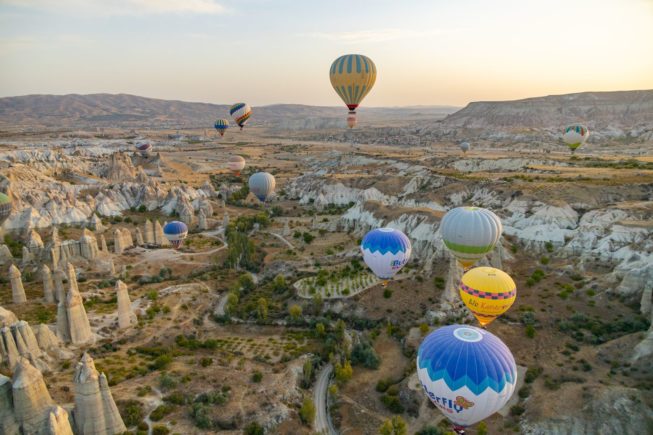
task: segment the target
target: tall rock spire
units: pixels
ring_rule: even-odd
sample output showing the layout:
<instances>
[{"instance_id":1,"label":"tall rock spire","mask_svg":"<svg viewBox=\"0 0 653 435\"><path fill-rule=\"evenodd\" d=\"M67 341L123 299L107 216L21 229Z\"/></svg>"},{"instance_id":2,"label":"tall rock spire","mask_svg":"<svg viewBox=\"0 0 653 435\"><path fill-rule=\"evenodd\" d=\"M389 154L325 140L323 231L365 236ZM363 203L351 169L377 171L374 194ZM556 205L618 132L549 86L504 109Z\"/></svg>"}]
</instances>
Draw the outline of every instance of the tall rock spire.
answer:
<instances>
[{"instance_id":1,"label":"tall rock spire","mask_svg":"<svg viewBox=\"0 0 653 435\"><path fill-rule=\"evenodd\" d=\"M44 299L46 303L55 303L54 288L54 284L51 272L49 267L44 264L41 269L42 280L43 284Z\"/></svg>"},{"instance_id":2,"label":"tall rock spire","mask_svg":"<svg viewBox=\"0 0 653 435\"><path fill-rule=\"evenodd\" d=\"M40 371L31 365L29 361L25 358L21 358L15 369L12 382L13 398L16 421L23 427L23 432L29 434L36 434L41 433L49 414L50 407L54 405L46 386Z\"/></svg>"},{"instance_id":3,"label":"tall rock spire","mask_svg":"<svg viewBox=\"0 0 653 435\"><path fill-rule=\"evenodd\" d=\"M9 435L19 435L19 425L14 416L11 380L7 377L0 374L0 434Z\"/></svg>"},{"instance_id":4,"label":"tall rock spire","mask_svg":"<svg viewBox=\"0 0 653 435\"><path fill-rule=\"evenodd\" d=\"M70 335L70 342L74 344L82 344L87 343L93 339L93 334L91 330L89 321L83 304L83 300L79 292L78 287L75 270L72 264L68 263L68 273L69 289L65 302L68 325L68 331Z\"/></svg>"},{"instance_id":5,"label":"tall rock spire","mask_svg":"<svg viewBox=\"0 0 653 435\"><path fill-rule=\"evenodd\" d=\"M116 283L117 302L118 318L118 325L120 329L128 328L136 323L136 317L132 309L127 286L120 279Z\"/></svg>"},{"instance_id":6,"label":"tall rock spire","mask_svg":"<svg viewBox=\"0 0 653 435\"><path fill-rule=\"evenodd\" d=\"M9 269L9 277L11 282L12 292L12 299L14 304L19 304L24 303L27 301L25 292L22 281L21 272L16 266L12 264Z\"/></svg>"},{"instance_id":7,"label":"tall rock spire","mask_svg":"<svg viewBox=\"0 0 653 435\"><path fill-rule=\"evenodd\" d=\"M90 355L85 353L76 368L74 375L75 402L74 417L77 433L98 435L122 433L126 428L113 399L104 375L99 374Z\"/></svg>"}]
</instances>

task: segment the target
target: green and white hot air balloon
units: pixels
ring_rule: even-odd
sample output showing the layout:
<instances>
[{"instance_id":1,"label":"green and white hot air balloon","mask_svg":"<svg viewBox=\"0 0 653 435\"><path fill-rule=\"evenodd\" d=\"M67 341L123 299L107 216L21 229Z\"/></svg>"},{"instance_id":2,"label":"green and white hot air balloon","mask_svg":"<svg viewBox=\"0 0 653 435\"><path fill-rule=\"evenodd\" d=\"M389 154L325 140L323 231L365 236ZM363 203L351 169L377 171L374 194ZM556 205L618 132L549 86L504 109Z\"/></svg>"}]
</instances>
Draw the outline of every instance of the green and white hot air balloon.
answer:
<instances>
[{"instance_id":1,"label":"green and white hot air balloon","mask_svg":"<svg viewBox=\"0 0 653 435\"><path fill-rule=\"evenodd\" d=\"M499 217L489 210L478 207L457 207L446 213L441 222L440 229L444 244L466 270L487 254L493 250L501 235L503 229Z\"/></svg>"}]
</instances>

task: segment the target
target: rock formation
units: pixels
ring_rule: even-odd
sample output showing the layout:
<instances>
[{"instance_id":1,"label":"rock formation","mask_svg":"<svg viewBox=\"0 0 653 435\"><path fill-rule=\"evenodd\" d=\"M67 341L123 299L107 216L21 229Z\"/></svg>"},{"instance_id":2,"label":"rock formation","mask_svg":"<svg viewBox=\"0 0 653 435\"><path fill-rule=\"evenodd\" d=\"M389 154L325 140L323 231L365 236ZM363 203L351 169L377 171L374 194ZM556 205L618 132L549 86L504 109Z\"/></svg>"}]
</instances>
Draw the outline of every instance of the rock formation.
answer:
<instances>
[{"instance_id":1,"label":"rock formation","mask_svg":"<svg viewBox=\"0 0 653 435\"><path fill-rule=\"evenodd\" d=\"M7 245L1 244L0 247L0 264L7 264L13 261L13 256Z\"/></svg>"},{"instance_id":2,"label":"rock formation","mask_svg":"<svg viewBox=\"0 0 653 435\"><path fill-rule=\"evenodd\" d=\"M226 232L226 230L229 224L229 216L228 212L225 211L223 218L223 227Z\"/></svg>"},{"instance_id":3,"label":"rock formation","mask_svg":"<svg viewBox=\"0 0 653 435\"><path fill-rule=\"evenodd\" d=\"M60 339L65 342L69 342L75 345L79 345L88 343L94 341L94 336L91 330L89 321L83 304L83 300L78 289L77 281L74 267L69 262L67 270L67 275L69 287L67 295L59 302L57 316L57 332Z\"/></svg>"},{"instance_id":4,"label":"rock formation","mask_svg":"<svg viewBox=\"0 0 653 435\"><path fill-rule=\"evenodd\" d=\"M44 301L47 303L54 303L55 301L54 288L54 284L51 272L49 267L44 264L41 269L42 283L43 283Z\"/></svg>"},{"instance_id":5,"label":"rock formation","mask_svg":"<svg viewBox=\"0 0 653 435\"><path fill-rule=\"evenodd\" d=\"M207 218L203 209L200 209L198 215L198 228L200 231L204 231L208 229L208 225Z\"/></svg>"},{"instance_id":6,"label":"rock formation","mask_svg":"<svg viewBox=\"0 0 653 435\"><path fill-rule=\"evenodd\" d=\"M128 229L124 228L117 228L114 232L114 252L120 256L126 249L133 247L133 241L131 233Z\"/></svg>"},{"instance_id":7,"label":"rock formation","mask_svg":"<svg viewBox=\"0 0 653 435\"><path fill-rule=\"evenodd\" d=\"M163 232L163 228L158 220L154 222L154 242L156 245L163 246L168 246L171 244L170 243L166 237L165 237Z\"/></svg>"},{"instance_id":8,"label":"rock formation","mask_svg":"<svg viewBox=\"0 0 653 435\"><path fill-rule=\"evenodd\" d=\"M17 363L12 381L12 388L14 412L16 419L21 426L24 433L33 434L40 434L48 420L50 410L54 403L48 391L40 371L30 364L27 359L23 358Z\"/></svg>"},{"instance_id":9,"label":"rock formation","mask_svg":"<svg viewBox=\"0 0 653 435\"><path fill-rule=\"evenodd\" d=\"M73 434L68 413L65 409L60 406L55 406L49 409L48 417L44 431L44 435L73 435Z\"/></svg>"},{"instance_id":10,"label":"rock formation","mask_svg":"<svg viewBox=\"0 0 653 435\"><path fill-rule=\"evenodd\" d=\"M192 207L188 206L184 206L179 212L179 219L190 227L192 226L194 220L194 216Z\"/></svg>"},{"instance_id":11,"label":"rock formation","mask_svg":"<svg viewBox=\"0 0 653 435\"><path fill-rule=\"evenodd\" d=\"M136 246L142 246L144 245L144 241L143 236L139 228L136 228Z\"/></svg>"},{"instance_id":12,"label":"rock formation","mask_svg":"<svg viewBox=\"0 0 653 435\"><path fill-rule=\"evenodd\" d=\"M64 283L65 276L64 272L58 268L54 270L53 278L54 284L54 294L56 302L61 302L65 297L65 291L63 281Z\"/></svg>"},{"instance_id":13,"label":"rock formation","mask_svg":"<svg viewBox=\"0 0 653 435\"><path fill-rule=\"evenodd\" d=\"M29 250L32 251L40 250L44 248L44 244L41 237L38 232L32 229L30 232L30 234L26 245Z\"/></svg>"},{"instance_id":14,"label":"rock formation","mask_svg":"<svg viewBox=\"0 0 653 435\"><path fill-rule=\"evenodd\" d=\"M104 252L109 252L108 249L105 237L103 234L100 236L101 244L101 250Z\"/></svg>"},{"instance_id":15,"label":"rock formation","mask_svg":"<svg viewBox=\"0 0 653 435\"><path fill-rule=\"evenodd\" d=\"M155 243L155 238L154 227L152 223L148 218L145 222L144 227L144 233L143 235L145 244L150 245L156 244Z\"/></svg>"},{"instance_id":16,"label":"rock formation","mask_svg":"<svg viewBox=\"0 0 653 435\"><path fill-rule=\"evenodd\" d=\"M35 327L32 327L35 336L38 343L39 348L43 351L47 351L58 350L62 345L61 341L57 337L47 325L43 324L39 324Z\"/></svg>"},{"instance_id":17,"label":"rock formation","mask_svg":"<svg viewBox=\"0 0 653 435\"><path fill-rule=\"evenodd\" d=\"M13 410L13 402L12 387L10 378L0 374L0 434L7 435L19 435L19 425L15 418Z\"/></svg>"},{"instance_id":18,"label":"rock formation","mask_svg":"<svg viewBox=\"0 0 653 435\"><path fill-rule=\"evenodd\" d=\"M93 359L86 352L76 367L74 376L75 400L74 419L77 432L81 434L96 435L110 435L125 432L126 428L114 402L104 374L99 374L95 367Z\"/></svg>"},{"instance_id":19,"label":"rock formation","mask_svg":"<svg viewBox=\"0 0 653 435\"><path fill-rule=\"evenodd\" d=\"M102 223L101 219L94 213L93 213L89 219L88 226L90 228L96 232L96 233L100 233L106 230L106 228Z\"/></svg>"},{"instance_id":20,"label":"rock formation","mask_svg":"<svg viewBox=\"0 0 653 435\"><path fill-rule=\"evenodd\" d=\"M18 321L18 319L14 313L0 306L0 327L7 326L9 326Z\"/></svg>"},{"instance_id":21,"label":"rock formation","mask_svg":"<svg viewBox=\"0 0 653 435\"><path fill-rule=\"evenodd\" d=\"M96 258L98 254L99 248L98 250L97 240L95 236L88 230L84 228L82 237L80 239L80 253L82 257L91 260Z\"/></svg>"},{"instance_id":22,"label":"rock formation","mask_svg":"<svg viewBox=\"0 0 653 435\"><path fill-rule=\"evenodd\" d=\"M110 259L109 262L109 273L111 277L114 277L116 273L115 265L113 259Z\"/></svg>"},{"instance_id":23,"label":"rock formation","mask_svg":"<svg viewBox=\"0 0 653 435\"><path fill-rule=\"evenodd\" d=\"M127 286L120 279L116 283L117 303L118 323L119 329L125 329L130 327L137 323L137 320L132 308Z\"/></svg>"},{"instance_id":24,"label":"rock formation","mask_svg":"<svg viewBox=\"0 0 653 435\"><path fill-rule=\"evenodd\" d=\"M20 270L16 266L12 264L9 269L9 278L11 282L12 294L12 300L14 304L19 304L27 302L25 291L22 282L22 278Z\"/></svg>"},{"instance_id":25,"label":"rock formation","mask_svg":"<svg viewBox=\"0 0 653 435\"><path fill-rule=\"evenodd\" d=\"M282 231L282 235L285 237L291 236L290 235L289 219L284 222L284 226Z\"/></svg>"}]
</instances>

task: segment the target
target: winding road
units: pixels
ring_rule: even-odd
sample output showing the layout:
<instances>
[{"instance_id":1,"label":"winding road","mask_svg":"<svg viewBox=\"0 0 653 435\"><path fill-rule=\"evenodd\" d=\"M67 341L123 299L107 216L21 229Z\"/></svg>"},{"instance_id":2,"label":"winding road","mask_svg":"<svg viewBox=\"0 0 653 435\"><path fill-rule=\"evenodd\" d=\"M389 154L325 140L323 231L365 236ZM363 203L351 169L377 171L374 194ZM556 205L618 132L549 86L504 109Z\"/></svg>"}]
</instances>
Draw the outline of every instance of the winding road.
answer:
<instances>
[{"instance_id":1,"label":"winding road","mask_svg":"<svg viewBox=\"0 0 653 435\"><path fill-rule=\"evenodd\" d=\"M316 408L316 415L314 423L314 428L317 433L329 435L337 435L337 432L333 426L328 412L327 401L328 388L331 375L333 371L333 366L330 364L326 364L318 374L317 377L314 389L314 398L313 398Z\"/></svg>"}]
</instances>

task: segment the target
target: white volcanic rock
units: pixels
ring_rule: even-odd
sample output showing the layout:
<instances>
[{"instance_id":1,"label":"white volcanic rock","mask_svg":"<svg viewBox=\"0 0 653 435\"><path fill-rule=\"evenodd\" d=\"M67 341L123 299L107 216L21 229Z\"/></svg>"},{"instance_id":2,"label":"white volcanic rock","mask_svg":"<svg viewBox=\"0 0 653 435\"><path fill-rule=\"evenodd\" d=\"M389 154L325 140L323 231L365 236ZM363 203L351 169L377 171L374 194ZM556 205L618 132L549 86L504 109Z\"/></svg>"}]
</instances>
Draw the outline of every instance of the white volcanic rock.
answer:
<instances>
[{"instance_id":1,"label":"white volcanic rock","mask_svg":"<svg viewBox=\"0 0 653 435\"><path fill-rule=\"evenodd\" d=\"M102 223L101 219L96 215L98 214L93 213L90 217L88 222L88 226L97 233L105 232L106 228ZM95 209L95 206L91 207ZM92 199L93 201L94 203L94 199Z\"/></svg>"},{"instance_id":2,"label":"white volcanic rock","mask_svg":"<svg viewBox=\"0 0 653 435\"><path fill-rule=\"evenodd\" d=\"M74 376L75 398L74 420L78 432L83 434L104 435L115 434L125 432L126 428L118 411L110 391L104 375L100 375L96 369L92 358L86 352L76 367Z\"/></svg>"},{"instance_id":3,"label":"white volcanic rock","mask_svg":"<svg viewBox=\"0 0 653 435\"><path fill-rule=\"evenodd\" d=\"M32 328L35 336L38 343L39 348L43 351L47 351L58 350L62 345L62 343L48 326L44 324L39 324Z\"/></svg>"},{"instance_id":4,"label":"white volcanic rock","mask_svg":"<svg viewBox=\"0 0 653 435\"><path fill-rule=\"evenodd\" d=\"M135 236L136 240L136 246L143 246L144 244L143 236L139 228L136 228Z\"/></svg>"},{"instance_id":5,"label":"white volcanic rock","mask_svg":"<svg viewBox=\"0 0 653 435\"><path fill-rule=\"evenodd\" d=\"M7 264L12 262L13 260L13 256L7 246L3 244L0 244L0 264Z\"/></svg>"},{"instance_id":6,"label":"white volcanic rock","mask_svg":"<svg viewBox=\"0 0 653 435\"><path fill-rule=\"evenodd\" d=\"M208 225L207 218L203 209L199 209L201 210L198 213L198 228L200 231L204 231L208 229Z\"/></svg>"},{"instance_id":7,"label":"white volcanic rock","mask_svg":"<svg viewBox=\"0 0 653 435\"><path fill-rule=\"evenodd\" d=\"M65 278L64 272L59 268L54 270L53 276L54 286L55 291L54 292L55 299L58 303L65 299L65 290L63 282Z\"/></svg>"},{"instance_id":8,"label":"white volcanic rock","mask_svg":"<svg viewBox=\"0 0 653 435\"><path fill-rule=\"evenodd\" d=\"M137 320L132 308L127 286L120 279L116 283L117 303L118 325L120 329L126 329L136 324Z\"/></svg>"},{"instance_id":9,"label":"white volcanic rock","mask_svg":"<svg viewBox=\"0 0 653 435\"><path fill-rule=\"evenodd\" d=\"M117 153L112 153L105 172L100 174L111 181L117 182L129 180L133 180L136 176L136 170L133 165L131 160L126 153L117 152Z\"/></svg>"},{"instance_id":10,"label":"white volcanic rock","mask_svg":"<svg viewBox=\"0 0 653 435\"><path fill-rule=\"evenodd\" d=\"M0 375L0 434L7 435L19 435L19 425L14 416L13 404L13 400L11 380L7 377L1 374Z\"/></svg>"},{"instance_id":11,"label":"white volcanic rock","mask_svg":"<svg viewBox=\"0 0 653 435\"><path fill-rule=\"evenodd\" d=\"M59 302L57 317L57 332L60 339L65 342L69 342L75 345L81 345L93 342L95 338L91 330L89 321L83 304L83 300L79 292L77 282L75 270L73 266L69 262L67 270L67 275L69 286L69 290L65 299Z\"/></svg>"},{"instance_id":12,"label":"white volcanic rock","mask_svg":"<svg viewBox=\"0 0 653 435\"><path fill-rule=\"evenodd\" d=\"M151 245L155 244L155 240L154 227L152 223L148 218L145 222L144 227L144 231L143 235L145 244L150 245Z\"/></svg>"},{"instance_id":13,"label":"white volcanic rock","mask_svg":"<svg viewBox=\"0 0 653 435\"><path fill-rule=\"evenodd\" d=\"M14 313L0 306L0 327L6 326L10 326L18 321L18 319Z\"/></svg>"},{"instance_id":14,"label":"white volcanic rock","mask_svg":"<svg viewBox=\"0 0 653 435\"><path fill-rule=\"evenodd\" d=\"M22 358L17 365L14 371L12 382L12 392L15 417L25 433L37 434L41 432L48 419L50 409L54 404L48 391L40 371L31 365L27 359Z\"/></svg>"},{"instance_id":15,"label":"white volcanic rock","mask_svg":"<svg viewBox=\"0 0 653 435\"><path fill-rule=\"evenodd\" d=\"M102 252L109 252L104 234L101 234L100 239L100 248Z\"/></svg>"},{"instance_id":16,"label":"white volcanic rock","mask_svg":"<svg viewBox=\"0 0 653 435\"><path fill-rule=\"evenodd\" d=\"M22 278L20 270L16 266L12 264L9 269L9 278L11 282L12 294L12 300L14 304L19 304L27 302L25 291L22 282Z\"/></svg>"},{"instance_id":17,"label":"white volcanic rock","mask_svg":"<svg viewBox=\"0 0 653 435\"><path fill-rule=\"evenodd\" d=\"M49 409L47 423L43 433L46 435L73 435L73 432L70 423L68 412L63 408L59 406L55 406Z\"/></svg>"},{"instance_id":18,"label":"white volcanic rock","mask_svg":"<svg viewBox=\"0 0 653 435\"><path fill-rule=\"evenodd\" d=\"M519 158L503 158L501 159L459 159L454 162L452 166L457 170L461 172L500 171L523 171L532 166L569 166L565 163L556 161Z\"/></svg>"},{"instance_id":19,"label":"white volcanic rock","mask_svg":"<svg viewBox=\"0 0 653 435\"><path fill-rule=\"evenodd\" d=\"M51 272L49 267L44 264L41 268L41 274L43 286L44 296L44 301L47 303L54 303L55 301L54 288L54 284Z\"/></svg>"},{"instance_id":20,"label":"white volcanic rock","mask_svg":"<svg viewBox=\"0 0 653 435\"><path fill-rule=\"evenodd\" d=\"M9 326L5 326L0 329L0 356L1 362L5 364L12 371L18 361L20 355L13 335Z\"/></svg>"},{"instance_id":21,"label":"white volcanic rock","mask_svg":"<svg viewBox=\"0 0 653 435\"><path fill-rule=\"evenodd\" d=\"M43 249L44 245L44 244L41 237L38 232L32 229L30 232L28 241L27 242L27 246L30 251Z\"/></svg>"}]
</instances>

